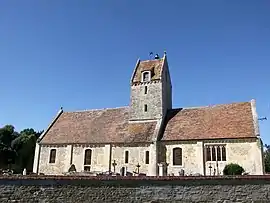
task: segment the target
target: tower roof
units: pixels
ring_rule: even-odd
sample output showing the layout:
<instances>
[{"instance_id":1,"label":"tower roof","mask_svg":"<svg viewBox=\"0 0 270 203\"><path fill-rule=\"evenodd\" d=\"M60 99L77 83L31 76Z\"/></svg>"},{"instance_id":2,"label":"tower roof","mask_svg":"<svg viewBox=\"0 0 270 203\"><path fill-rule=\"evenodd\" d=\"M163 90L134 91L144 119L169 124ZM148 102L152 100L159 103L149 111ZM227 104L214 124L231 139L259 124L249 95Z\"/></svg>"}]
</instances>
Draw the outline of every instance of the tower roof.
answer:
<instances>
[{"instance_id":1,"label":"tower roof","mask_svg":"<svg viewBox=\"0 0 270 203\"><path fill-rule=\"evenodd\" d=\"M163 58L148 60L142 61L138 60L131 80L131 83L139 83L141 82L142 74L145 71L150 71L151 73L151 81L156 80L160 80L162 75L162 71L166 57L165 54Z\"/></svg>"}]
</instances>

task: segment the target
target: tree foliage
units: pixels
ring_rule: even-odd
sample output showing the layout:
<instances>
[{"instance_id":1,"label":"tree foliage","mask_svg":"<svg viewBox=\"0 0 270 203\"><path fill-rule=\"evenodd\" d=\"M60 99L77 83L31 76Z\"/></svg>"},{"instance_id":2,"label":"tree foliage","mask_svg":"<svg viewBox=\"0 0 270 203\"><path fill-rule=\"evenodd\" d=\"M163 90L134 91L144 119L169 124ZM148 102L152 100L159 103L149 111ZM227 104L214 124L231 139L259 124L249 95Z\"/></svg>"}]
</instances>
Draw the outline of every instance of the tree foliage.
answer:
<instances>
[{"instance_id":1,"label":"tree foliage","mask_svg":"<svg viewBox=\"0 0 270 203\"><path fill-rule=\"evenodd\" d=\"M243 167L237 164L233 163L229 164L228 164L224 167L223 174L226 175L242 175L244 171Z\"/></svg>"},{"instance_id":2,"label":"tree foliage","mask_svg":"<svg viewBox=\"0 0 270 203\"><path fill-rule=\"evenodd\" d=\"M264 160L265 172L268 173L270 172L270 145L265 145L264 156Z\"/></svg>"},{"instance_id":3,"label":"tree foliage","mask_svg":"<svg viewBox=\"0 0 270 203\"><path fill-rule=\"evenodd\" d=\"M28 171L32 171L34 157L35 145L37 138L41 135L42 131L38 132L31 128L24 129L20 133L16 132L14 126L10 125L6 125L0 129L0 168L5 169L9 168L14 170L16 173L21 173L25 167Z\"/></svg>"}]
</instances>

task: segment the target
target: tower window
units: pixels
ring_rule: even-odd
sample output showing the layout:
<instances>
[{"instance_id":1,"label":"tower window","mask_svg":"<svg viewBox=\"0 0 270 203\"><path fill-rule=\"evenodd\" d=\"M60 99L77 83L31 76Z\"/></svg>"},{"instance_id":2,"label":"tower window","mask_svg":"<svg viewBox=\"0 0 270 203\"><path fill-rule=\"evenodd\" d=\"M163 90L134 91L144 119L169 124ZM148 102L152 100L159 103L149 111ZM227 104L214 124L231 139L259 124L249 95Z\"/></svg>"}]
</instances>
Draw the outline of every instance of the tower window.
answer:
<instances>
[{"instance_id":1,"label":"tower window","mask_svg":"<svg viewBox=\"0 0 270 203\"><path fill-rule=\"evenodd\" d=\"M147 112L148 108L146 103L144 106L144 112Z\"/></svg>"},{"instance_id":2,"label":"tower window","mask_svg":"<svg viewBox=\"0 0 270 203\"><path fill-rule=\"evenodd\" d=\"M142 82L149 82L151 77L151 75L150 71L146 71L142 73Z\"/></svg>"},{"instance_id":3,"label":"tower window","mask_svg":"<svg viewBox=\"0 0 270 203\"><path fill-rule=\"evenodd\" d=\"M146 85L144 89L144 94L147 94L148 90L148 87Z\"/></svg>"}]
</instances>

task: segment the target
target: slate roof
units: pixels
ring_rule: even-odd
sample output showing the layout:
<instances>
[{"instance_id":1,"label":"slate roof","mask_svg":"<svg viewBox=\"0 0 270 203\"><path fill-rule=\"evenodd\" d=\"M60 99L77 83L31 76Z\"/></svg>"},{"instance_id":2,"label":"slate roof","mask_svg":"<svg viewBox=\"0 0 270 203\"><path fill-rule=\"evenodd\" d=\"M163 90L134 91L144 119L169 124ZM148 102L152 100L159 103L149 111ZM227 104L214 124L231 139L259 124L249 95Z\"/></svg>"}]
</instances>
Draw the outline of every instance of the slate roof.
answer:
<instances>
[{"instance_id":1,"label":"slate roof","mask_svg":"<svg viewBox=\"0 0 270 203\"><path fill-rule=\"evenodd\" d=\"M237 103L218 105L208 107L176 109L169 111L167 117L167 124L163 136L161 140L167 141L170 140L185 140L208 139L235 138L239 138L256 137L254 128L252 111L250 102L240 102L242 103Z\"/></svg>"},{"instance_id":2,"label":"slate roof","mask_svg":"<svg viewBox=\"0 0 270 203\"><path fill-rule=\"evenodd\" d=\"M94 143L122 143L151 142L157 122L155 121L151 122L137 123L128 123L129 116L129 112L128 107L121 107L123 108L118 108L97 110L93 110L77 112L63 112L47 132L43 138L42 138L40 143L45 144L67 144L76 143L80 144L87 143L91 144Z\"/></svg>"},{"instance_id":3,"label":"slate roof","mask_svg":"<svg viewBox=\"0 0 270 203\"><path fill-rule=\"evenodd\" d=\"M143 71L151 71L151 80L158 80L161 78L163 65L165 58L164 56L163 58L151 60L141 61L139 61L136 68L132 79L132 83L140 83L141 81L141 76Z\"/></svg>"}]
</instances>

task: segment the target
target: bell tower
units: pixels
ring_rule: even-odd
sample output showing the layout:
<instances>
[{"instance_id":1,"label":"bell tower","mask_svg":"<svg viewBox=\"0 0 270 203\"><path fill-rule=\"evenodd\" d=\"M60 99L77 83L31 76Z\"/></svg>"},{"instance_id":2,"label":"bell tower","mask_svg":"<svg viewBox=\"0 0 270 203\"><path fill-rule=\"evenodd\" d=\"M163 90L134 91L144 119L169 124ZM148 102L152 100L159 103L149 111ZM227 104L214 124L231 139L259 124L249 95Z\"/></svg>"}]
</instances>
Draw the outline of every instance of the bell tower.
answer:
<instances>
[{"instance_id":1,"label":"bell tower","mask_svg":"<svg viewBox=\"0 0 270 203\"><path fill-rule=\"evenodd\" d=\"M163 57L161 59L157 54L154 59L141 61L140 59L138 60L132 75L130 83L131 87L130 104L129 121L144 120L154 120L162 118L166 115L167 110L172 108L172 88L166 52L165 52Z\"/></svg>"}]
</instances>

